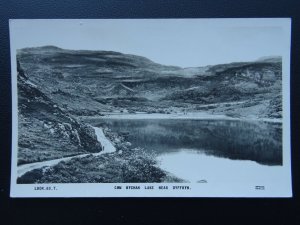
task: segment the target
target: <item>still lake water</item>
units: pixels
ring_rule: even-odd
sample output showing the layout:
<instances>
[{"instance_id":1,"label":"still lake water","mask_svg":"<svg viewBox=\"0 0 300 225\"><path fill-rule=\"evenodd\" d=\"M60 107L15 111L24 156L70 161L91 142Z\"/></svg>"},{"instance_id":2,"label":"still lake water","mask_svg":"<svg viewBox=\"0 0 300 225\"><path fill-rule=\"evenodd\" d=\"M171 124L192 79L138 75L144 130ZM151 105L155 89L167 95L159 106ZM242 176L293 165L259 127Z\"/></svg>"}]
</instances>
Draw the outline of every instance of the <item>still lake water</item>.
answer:
<instances>
[{"instance_id":1,"label":"still lake water","mask_svg":"<svg viewBox=\"0 0 300 225\"><path fill-rule=\"evenodd\" d=\"M143 120L135 119L106 119L101 121L100 126L104 124L115 132L127 134L127 140L131 142L134 147L141 147L156 153L161 168L172 173L178 177L190 182L198 182L202 180L231 179L236 180L244 178L246 176L249 178L253 177L257 180L264 179L271 176L282 164L282 126L278 123L273 123L250 121L210 120L194 120L182 119L178 120L170 119L147 119Z\"/></svg>"}]
</instances>

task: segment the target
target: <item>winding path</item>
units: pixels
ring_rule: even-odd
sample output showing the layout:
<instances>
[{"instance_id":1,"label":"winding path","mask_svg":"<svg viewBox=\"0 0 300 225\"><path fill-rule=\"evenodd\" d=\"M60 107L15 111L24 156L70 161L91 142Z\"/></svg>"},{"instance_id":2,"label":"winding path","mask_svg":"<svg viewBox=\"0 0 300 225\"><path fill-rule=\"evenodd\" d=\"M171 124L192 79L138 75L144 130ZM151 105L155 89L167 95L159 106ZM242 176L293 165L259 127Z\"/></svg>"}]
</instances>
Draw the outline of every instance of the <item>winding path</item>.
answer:
<instances>
[{"instance_id":1,"label":"winding path","mask_svg":"<svg viewBox=\"0 0 300 225\"><path fill-rule=\"evenodd\" d=\"M87 153L74 156L60 158L58 159L44 161L40 162L32 163L21 165L17 167L17 173L18 177L20 177L26 173L32 170L41 168L46 167L50 167L55 165L59 163L59 162L71 160L73 158L81 158L92 154L94 156L100 155L102 154L115 152L116 150L112 143L105 136L102 129L97 127L93 127L95 131L97 138L97 139L101 144L103 146L103 150L101 152L93 153Z\"/></svg>"},{"instance_id":2,"label":"winding path","mask_svg":"<svg viewBox=\"0 0 300 225\"><path fill-rule=\"evenodd\" d=\"M100 152L101 154L115 152L116 150L115 148L109 139L106 138L103 132L102 128L94 127L95 132L97 137L97 139L101 144L103 148L103 151Z\"/></svg>"}]
</instances>

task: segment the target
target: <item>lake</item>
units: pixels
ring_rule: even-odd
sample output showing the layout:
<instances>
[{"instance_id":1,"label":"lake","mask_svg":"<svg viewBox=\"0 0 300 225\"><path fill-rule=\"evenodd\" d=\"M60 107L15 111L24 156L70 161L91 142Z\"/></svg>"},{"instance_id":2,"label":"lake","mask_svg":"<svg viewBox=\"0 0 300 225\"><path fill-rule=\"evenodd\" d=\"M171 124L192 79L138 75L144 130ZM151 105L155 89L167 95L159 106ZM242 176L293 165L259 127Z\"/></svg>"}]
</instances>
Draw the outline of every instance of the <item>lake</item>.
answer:
<instances>
[{"instance_id":1,"label":"lake","mask_svg":"<svg viewBox=\"0 0 300 225\"><path fill-rule=\"evenodd\" d=\"M133 147L141 147L156 154L161 168L189 182L199 182L205 180L219 179L225 176L227 180L229 173L232 180L240 177L256 175L256 179L262 179L269 176L282 165L282 125L279 123L271 123L259 121L212 120L166 119L103 119L99 125L106 125L113 131L122 134L126 134L126 139L131 142Z\"/></svg>"}]
</instances>

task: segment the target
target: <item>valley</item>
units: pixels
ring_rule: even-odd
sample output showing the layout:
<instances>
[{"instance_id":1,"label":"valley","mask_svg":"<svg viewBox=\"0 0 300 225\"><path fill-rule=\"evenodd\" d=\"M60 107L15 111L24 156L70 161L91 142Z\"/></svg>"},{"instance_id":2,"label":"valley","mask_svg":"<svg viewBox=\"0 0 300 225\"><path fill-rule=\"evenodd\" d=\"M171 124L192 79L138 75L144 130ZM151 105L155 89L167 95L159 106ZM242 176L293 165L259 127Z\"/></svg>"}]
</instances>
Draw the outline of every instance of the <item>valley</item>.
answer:
<instances>
[{"instance_id":1,"label":"valley","mask_svg":"<svg viewBox=\"0 0 300 225\"><path fill-rule=\"evenodd\" d=\"M189 68L161 65L141 56L109 51L68 50L52 46L19 49L17 53L18 71L19 146L18 151L18 166L71 157L69 161L59 161L45 169L38 168L23 175L17 181L21 183L48 182L159 182L183 182L185 178L179 178L159 168L156 156L132 144L123 133L112 131L112 128L99 122L108 119L139 119L194 120L228 120L273 122L281 125L282 113L282 57L266 57L250 62L235 62L226 64ZM116 149L106 154L95 155L103 150L104 142L99 140L95 124L102 129L103 133ZM279 128L275 125L272 142L279 142L278 137ZM256 126L253 126L255 137L259 136ZM278 148L276 149L276 159L279 164ZM250 152L252 159L256 159L255 152ZM268 141L258 138L265 146ZM113 177L123 177L118 181ZM225 154L218 153L221 157ZM260 132L266 132L265 128ZM73 157L77 155L85 157ZM220 129L225 129L223 125Z\"/></svg>"}]
</instances>

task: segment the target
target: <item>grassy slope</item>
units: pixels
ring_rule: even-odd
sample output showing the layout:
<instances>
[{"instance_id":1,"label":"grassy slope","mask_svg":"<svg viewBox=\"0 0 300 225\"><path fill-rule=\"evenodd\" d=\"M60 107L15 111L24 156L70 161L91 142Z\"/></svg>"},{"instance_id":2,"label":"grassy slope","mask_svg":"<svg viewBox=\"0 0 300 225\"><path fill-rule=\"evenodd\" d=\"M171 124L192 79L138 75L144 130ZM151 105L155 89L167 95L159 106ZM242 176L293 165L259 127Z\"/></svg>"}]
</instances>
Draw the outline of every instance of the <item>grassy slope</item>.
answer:
<instances>
[{"instance_id":1,"label":"grassy slope","mask_svg":"<svg viewBox=\"0 0 300 225\"><path fill-rule=\"evenodd\" d=\"M36 169L25 174L16 181L24 184L29 183L145 183L149 182L158 183L167 181L170 182L183 182L183 181L158 168L157 161L155 160L155 156L148 153L141 149L136 148L134 149L130 148L130 143L124 141L122 137L106 129L106 135L110 137L111 140L117 148L117 152L105 154L98 156L94 156L90 155L82 158L74 158L66 162L62 162L52 167L45 169Z\"/></svg>"}]
</instances>

